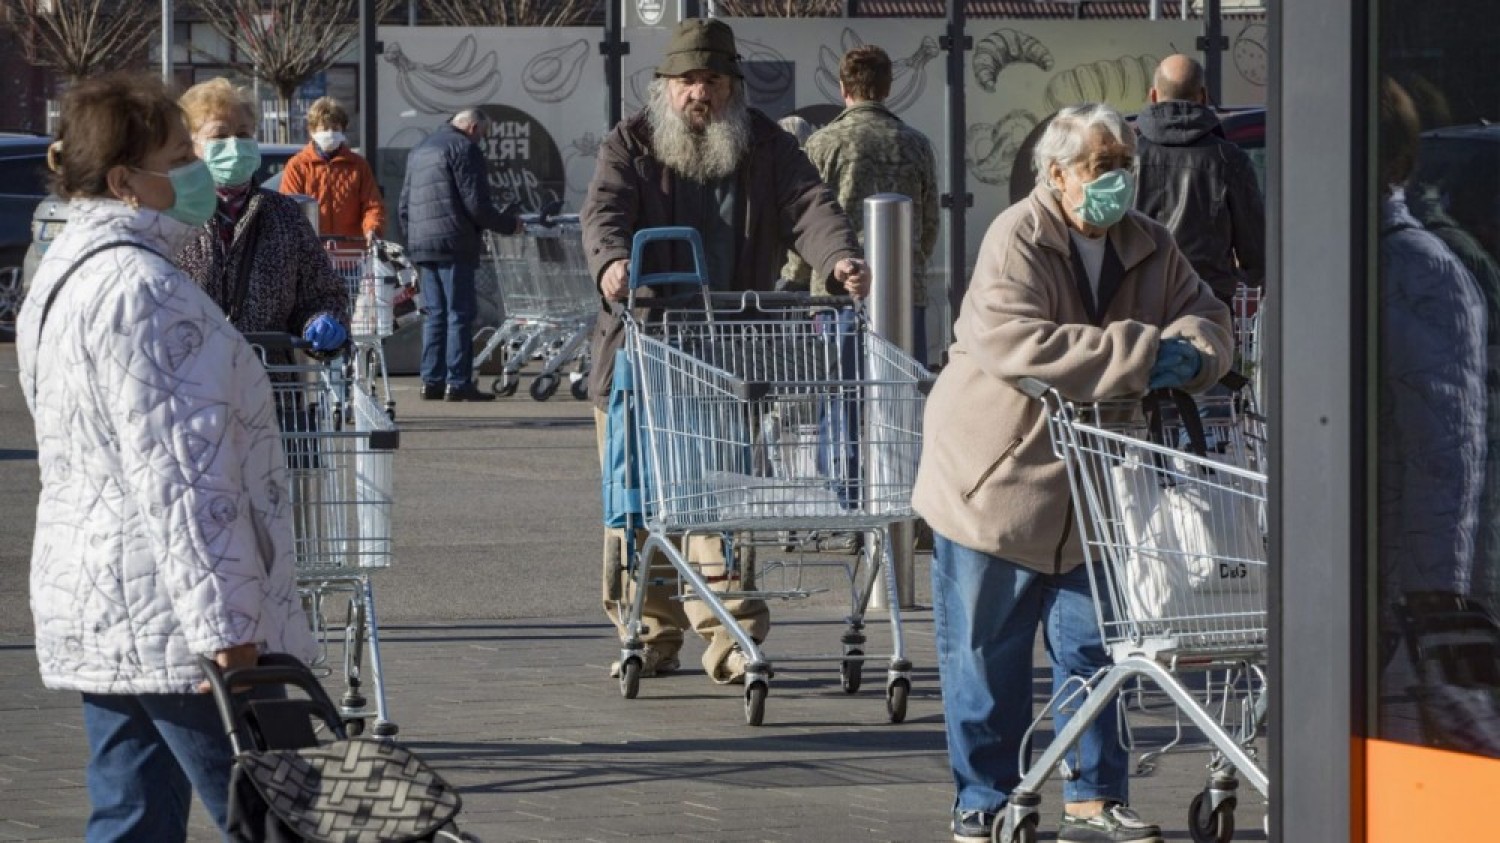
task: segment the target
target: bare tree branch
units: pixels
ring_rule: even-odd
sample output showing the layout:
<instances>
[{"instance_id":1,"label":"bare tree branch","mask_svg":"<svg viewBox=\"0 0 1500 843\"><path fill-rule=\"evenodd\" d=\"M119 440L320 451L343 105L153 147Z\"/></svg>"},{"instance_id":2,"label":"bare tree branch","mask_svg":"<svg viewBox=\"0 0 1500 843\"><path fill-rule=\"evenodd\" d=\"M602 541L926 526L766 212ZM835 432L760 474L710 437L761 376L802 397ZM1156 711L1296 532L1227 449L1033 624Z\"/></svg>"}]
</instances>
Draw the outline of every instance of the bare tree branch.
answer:
<instances>
[{"instance_id":1,"label":"bare tree branch","mask_svg":"<svg viewBox=\"0 0 1500 843\"><path fill-rule=\"evenodd\" d=\"M300 86L335 63L358 36L357 25L360 0L194 0L213 30L233 45L247 72L276 89L281 114L288 115L292 97ZM394 6L396 0L377 0L377 15L382 16Z\"/></svg>"},{"instance_id":2,"label":"bare tree branch","mask_svg":"<svg viewBox=\"0 0 1500 843\"><path fill-rule=\"evenodd\" d=\"M26 59L33 64L51 67L71 82L99 73L131 65L143 59L151 40L148 36L159 24L159 3L154 0L0 0L7 26L14 30Z\"/></svg>"},{"instance_id":3,"label":"bare tree branch","mask_svg":"<svg viewBox=\"0 0 1500 843\"><path fill-rule=\"evenodd\" d=\"M844 10L844 3L840 0L717 0L717 14L728 17L841 17Z\"/></svg>"},{"instance_id":4,"label":"bare tree branch","mask_svg":"<svg viewBox=\"0 0 1500 843\"><path fill-rule=\"evenodd\" d=\"M456 26L574 26L589 24L604 2L618 2L618 0L428 0L428 7L442 24Z\"/></svg>"}]
</instances>

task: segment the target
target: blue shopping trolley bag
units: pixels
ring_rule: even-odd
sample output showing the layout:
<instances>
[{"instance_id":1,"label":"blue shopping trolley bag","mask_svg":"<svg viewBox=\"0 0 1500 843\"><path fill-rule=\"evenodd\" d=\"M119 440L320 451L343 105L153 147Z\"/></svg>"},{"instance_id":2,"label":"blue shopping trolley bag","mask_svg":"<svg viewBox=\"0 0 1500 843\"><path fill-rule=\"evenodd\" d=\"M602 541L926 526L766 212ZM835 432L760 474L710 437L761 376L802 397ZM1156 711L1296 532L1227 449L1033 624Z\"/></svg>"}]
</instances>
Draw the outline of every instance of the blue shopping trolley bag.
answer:
<instances>
[{"instance_id":1,"label":"blue shopping trolley bag","mask_svg":"<svg viewBox=\"0 0 1500 843\"><path fill-rule=\"evenodd\" d=\"M641 455L633 453L632 439L636 423L633 403L634 383L633 368L626 350L616 350L605 431L605 458L602 482L603 522L607 528L628 528L640 525L644 518L643 479L647 470Z\"/></svg>"}]
</instances>

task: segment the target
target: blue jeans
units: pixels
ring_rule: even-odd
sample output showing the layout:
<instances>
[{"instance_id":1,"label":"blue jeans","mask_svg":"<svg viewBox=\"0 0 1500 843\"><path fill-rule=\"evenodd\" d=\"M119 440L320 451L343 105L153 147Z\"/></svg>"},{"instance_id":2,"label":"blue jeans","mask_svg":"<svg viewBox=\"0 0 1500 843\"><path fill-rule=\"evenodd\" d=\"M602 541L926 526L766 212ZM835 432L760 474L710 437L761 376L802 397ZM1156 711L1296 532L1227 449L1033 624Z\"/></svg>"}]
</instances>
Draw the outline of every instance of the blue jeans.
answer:
<instances>
[{"instance_id":1,"label":"blue jeans","mask_svg":"<svg viewBox=\"0 0 1500 843\"><path fill-rule=\"evenodd\" d=\"M85 834L90 843L106 841L185 841L192 792L196 789L211 818L221 828L225 827L233 753L211 694L179 694L105 695L84 693L83 698L84 725L91 753L86 776L92 807Z\"/></svg>"},{"instance_id":2,"label":"blue jeans","mask_svg":"<svg viewBox=\"0 0 1500 843\"><path fill-rule=\"evenodd\" d=\"M460 263L422 263L418 265L424 314L423 343L420 372L424 384L446 384L452 387L464 387L472 381L473 339L473 322L478 311L475 285L476 265Z\"/></svg>"},{"instance_id":3,"label":"blue jeans","mask_svg":"<svg viewBox=\"0 0 1500 843\"><path fill-rule=\"evenodd\" d=\"M1032 658L1036 628L1041 624L1051 662L1054 691L1069 677L1087 678L1111 662L1102 643L1085 566L1060 575L1042 574L995 556L972 550L935 534L932 568L933 613L950 764L957 788L956 809L998 812L1021 777L1018 754L1024 733L1032 721ZM1128 801L1128 753L1121 747L1116 702L1109 703L1067 758L1079 775L1077 780L1063 783L1067 803L1101 799ZM1071 711L1055 711L1056 728L1060 733L1070 718Z\"/></svg>"}]
</instances>

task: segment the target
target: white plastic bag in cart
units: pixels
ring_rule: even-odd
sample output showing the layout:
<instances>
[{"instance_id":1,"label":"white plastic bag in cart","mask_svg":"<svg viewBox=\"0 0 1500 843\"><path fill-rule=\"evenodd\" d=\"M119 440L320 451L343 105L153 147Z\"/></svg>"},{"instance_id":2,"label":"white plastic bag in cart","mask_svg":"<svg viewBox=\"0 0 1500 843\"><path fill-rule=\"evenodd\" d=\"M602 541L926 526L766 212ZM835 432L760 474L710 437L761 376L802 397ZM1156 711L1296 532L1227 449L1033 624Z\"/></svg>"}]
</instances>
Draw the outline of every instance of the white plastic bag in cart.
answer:
<instances>
[{"instance_id":1,"label":"white plastic bag in cart","mask_svg":"<svg viewBox=\"0 0 1500 843\"><path fill-rule=\"evenodd\" d=\"M385 337L393 333L395 325L394 304L399 285L397 267L377 255L366 258L360 277L358 293L355 299L351 322L352 332L355 336Z\"/></svg>"},{"instance_id":2,"label":"white plastic bag in cart","mask_svg":"<svg viewBox=\"0 0 1500 843\"><path fill-rule=\"evenodd\" d=\"M1132 451L1108 470L1123 541L1116 576L1130 619L1138 621L1179 621L1168 625L1180 629L1229 628L1233 623L1213 624L1206 619L1248 615L1265 610L1265 547L1260 500L1246 479L1213 469L1217 461L1232 465L1241 456L1231 446L1223 458L1189 456L1141 459L1141 451Z\"/></svg>"},{"instance_id":3,"label":"white plastic bag in cart","mask_svg":"<svg viewBox=\"0 0 1500 843\"><path fill-rule=\"evenodd\" d=\"M1254 498L1233 490L1233 481L1223 476L1211 477L1196 463L1174 457L1170 474L1179 478L1175 483L1162 480L1165 475L1152 465L1124 464L1110 468L1110 478L1126 545L1117 574L1131 620L1160 621L1252 612L1265 607L1265 547L1260 529L1259 508ZM1204 474L1201 482L1187 482L1180 478L1195 473Z\"/></svg>"}]
</instances>

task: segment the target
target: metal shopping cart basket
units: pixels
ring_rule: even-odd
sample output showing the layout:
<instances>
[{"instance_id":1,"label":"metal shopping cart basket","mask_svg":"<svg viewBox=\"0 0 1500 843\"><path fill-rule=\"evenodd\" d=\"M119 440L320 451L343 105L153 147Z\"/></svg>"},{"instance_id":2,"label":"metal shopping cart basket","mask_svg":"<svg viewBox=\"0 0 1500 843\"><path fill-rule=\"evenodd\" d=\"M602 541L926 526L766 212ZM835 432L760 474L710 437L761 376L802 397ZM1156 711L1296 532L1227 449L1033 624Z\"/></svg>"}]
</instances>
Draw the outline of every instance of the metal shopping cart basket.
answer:
<instances>
[{"instance_id":1,"label":"metal shopping cart basket","mask_svg":"<svg viewBox=\"0 0 1500 843\"><path fill-rule=\"evenodd\" d=\"M620 653L622 695L636 697L645 650L639 636L646 583L659 579L664 558L684 600L701 600L732 636L746 659L745 717L752 726L761 724L772 671L771 661L723 605L727 599L800 599L813 593L794 577L785 588L773 588L735 555L756 543L779 544L784 530L848 530L866 534L865 549L856 563L842 563L850 583L850 609L839 653L783 659L838 663L844 690L857 692L865 660L864 615L883 571L892 565L891 524L915 518L909 499L920 453L922 411L931 375L908 354L871 332L861 316L804 297L746 294L710 295L704 285L702 244L690 227L638 231L632 247L636 253L655 241L686 241L695 257L695 273L640 277L633 258L630 302L624 309L627 341L617 360L610 443L624 470L606 477L606 513L613 526L644 527L648 535L639 551L627 540L623 574L635 584L634 599L621 609L628 632ZM885 685L888 714L893 723L905 719L911 680L894 577L886 577L892 646ZM692 536L723 540L728 582L740 587L718 592L683 550ZM659 291L673 284L686 284L695 294L653 304L649 317L636 313L635 289L646 284Z\"/></svg>"},{"instance_id":2,"label":"metal shopping cart basket","mask_svg":"<svg viewBox=\"0 0 1500 843\"><path fill-rule=\"evenodd\" d=\"M340 701L342 716L352 734L360 734L373 712L376 736L395 735L398 729L388 716L371 571L388 567L392 557L391 516L394 454L400 435L391 419L369 393L348 381L348 369L340 359L322 361L286 356L286 349L306 347L301 339L277 334L252 334L246 338L261 350L271 379L288 467L293 512L297 580L322 649L313 667L330 672L331 642L341 638L345 691ZM365 693L366 650L373 685L375 708L371 713Z\"/></svg>"},{"instance_id":3,"label":"metal shopping cart basket","mask_svg":"<svg viewBox=\"0 0 1500 843\"><path fill-rule=\"evenodd\" d=\"M1253 743L1265 712L1266 605L1265 474L1243 467L1249 457L1242 427L1231 419L1206 429L1192 400L1143 416L1140 401L1076 405L1039 381L1024 379L1021 388L1047 405L1055 454L1066 464L1102 637L1114 663L1087 680L1059 690L1046 711L1066 706L1074 715L1032 765L1029 734L1021 752L1023 775L992 835L1004 843L1036 840L1041 785L1061 766L1083 732L1129 681L1150 678L1214 746L1208 784L1189 806L1190 828L1194 841L1226 841L1232 838L1239 776L1265 796L1269 780L1254 758ZM1184 681L1189 674L1227 670L1255 676L1241 705L1211 709Z\"/></svg>"},{"instance_id":4,"label":"metal shopping cart basket","mask_svg":"<svg viewBox=\"0 0 1500 843\"><path fill-rule=\"evenodd\" d=\"M533 400L546 401L561 386L561 370L572 363L574 370L568 373L571 394L578 400L587 399L588 341L598 310L598 294L583 251L581 225L576 214L548 217L526 215L521 236L486 235L487 252L501 292L505 316L500 325L483 329L487 341L475 358L477 367L501 350L505 353L503 371L492 381L492 391L503 396L513 395L519 387L520 373L532 359L540 357L543 363L528 389Z\"/></svg>"},{"instance_id":5,"label":"metal shopping cart basket","mask_svg":"<svg viewBox=\"0 0 1500 843\"><path fill-rule=\"evenodd\" d=\"M390 389L383 340L395 331L395 298L400 287L415 280L416 272L399 245L379 239L367 248L364 239L328 239L328 255L335 270L346 282L351 310L350 329L351 348L347 356L350 367L350 380L372 395L382 398L388 417L395 419L395 401Z\"/></svg>"}]
</instances>

